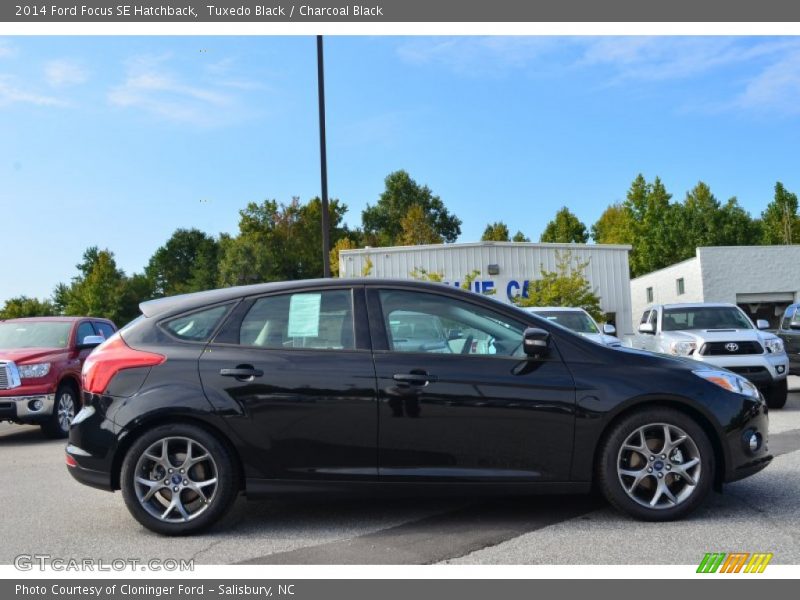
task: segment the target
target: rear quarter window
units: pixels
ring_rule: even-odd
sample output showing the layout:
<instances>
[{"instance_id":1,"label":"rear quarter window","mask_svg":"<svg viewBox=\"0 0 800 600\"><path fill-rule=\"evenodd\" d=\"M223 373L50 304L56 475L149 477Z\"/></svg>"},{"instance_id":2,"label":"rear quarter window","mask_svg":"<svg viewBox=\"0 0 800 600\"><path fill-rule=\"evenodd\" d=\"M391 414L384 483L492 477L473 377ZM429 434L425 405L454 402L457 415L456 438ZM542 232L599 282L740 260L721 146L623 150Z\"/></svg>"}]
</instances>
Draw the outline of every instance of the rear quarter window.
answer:
<instances>
[{"instance_id":1,"label":"rear quarter window","mask_svg":"<svg viewBox=\"0 0 800 600\"><path fill-rule=\"evenodd\" d=\"M164 322L162 326L168 333L174 337L184 341L203 342L208 341L218 325L229 309L230 305L222 305L176 317Z\"/></svg>"}]
</instances>

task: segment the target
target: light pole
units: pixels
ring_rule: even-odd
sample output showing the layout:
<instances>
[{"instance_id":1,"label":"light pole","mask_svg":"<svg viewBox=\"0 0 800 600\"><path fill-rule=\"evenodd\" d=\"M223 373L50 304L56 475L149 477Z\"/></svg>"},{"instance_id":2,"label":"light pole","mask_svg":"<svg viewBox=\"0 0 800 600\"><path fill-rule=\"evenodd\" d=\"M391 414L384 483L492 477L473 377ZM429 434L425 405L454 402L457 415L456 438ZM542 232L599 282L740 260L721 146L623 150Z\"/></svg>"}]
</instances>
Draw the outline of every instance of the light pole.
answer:
<instances>
[{"instance_id":1,"label":"light pole","mask_svg":"<svg viewBox=\"0 0 800 600\"><path fill-rule=\"evenodd\" d=\"M323 275L327 278L331 276L329 259L330 251L330 233L328 201L327 173L326 137L325 114L324 79L323 44L323 36L318 34L317 41L318 92L319 110L320 154L321 184L321 194L322 212L321 223L322 231Z\"/></svg>"}]
</instances>

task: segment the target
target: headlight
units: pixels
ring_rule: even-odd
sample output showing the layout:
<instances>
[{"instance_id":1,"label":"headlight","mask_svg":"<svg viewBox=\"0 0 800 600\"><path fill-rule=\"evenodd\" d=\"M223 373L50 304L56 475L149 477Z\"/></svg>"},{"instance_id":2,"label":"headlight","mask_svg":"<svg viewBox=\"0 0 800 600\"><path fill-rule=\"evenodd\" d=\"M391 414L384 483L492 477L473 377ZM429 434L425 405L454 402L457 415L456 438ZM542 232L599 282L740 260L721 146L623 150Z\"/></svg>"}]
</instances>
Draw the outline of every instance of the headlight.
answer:
<instances>
[{"instance_id":1,"label":"headlight","mask_svg":"<svg viewBox=\"0 0 800 600\"><path fill-rule=\"evenodd\" d=\"M760 397L758 390L755 385L748 380L736 374L724 371L710 370L698 370L692 372L696 375L729 391L747 396L754 399L759 399Z\"/></svg>"},{"instance_id":2,"label":"headlight","mask_svg":"<svg viewBox=\"0 0 800 600\"><path fill-rule=\"evenodd\" d=\"M782 340L778 338L773 338L771 339L765 339L765 345L768 352L776 354L784 353L784 345Z\"/></svg>"},{"instance_id":3,"label":"headlight","mask_svg":"<svg viewBox=\"0 0 800 600\"><path fill-rule=\"evenodd\" d=\"M690 341L676 341L670 343L669 348L669 353L673 355L682 356L688 356L692 354L697 348L697 343Z\"/></svg>"},{"instance_id":4,"label":"headlight","mask_svg":"<svg viewBox=\"0 0 800 600\"><path fill-rule=\"evenodd\" d=\"M40 378L46 376L49 372L51 364L49 363L36 363L38 364L18 365L19 374L21 378Z\"/></svg>"}]
</instances>

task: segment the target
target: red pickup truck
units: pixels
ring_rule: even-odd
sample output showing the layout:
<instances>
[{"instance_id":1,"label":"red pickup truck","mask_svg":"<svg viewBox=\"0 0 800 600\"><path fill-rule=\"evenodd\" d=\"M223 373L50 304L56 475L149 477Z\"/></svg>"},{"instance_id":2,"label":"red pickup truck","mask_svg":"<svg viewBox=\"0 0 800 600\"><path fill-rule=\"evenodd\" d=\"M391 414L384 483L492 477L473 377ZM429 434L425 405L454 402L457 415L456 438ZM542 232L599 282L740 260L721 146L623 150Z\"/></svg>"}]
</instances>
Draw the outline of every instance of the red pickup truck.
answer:
<instances>
[{"instance_id":1,"label":"red pickup truck","mask_svg":"<svg viewBox=\"0 0 800 600\"><path fill-rule=\"evenodd\" d=\"M70 423L79 408L81 395L80 382L83 362L93 348L115 333L116 327L110 320L85 317L35 317L0 321L0 419L19 423L40 425L45 436L56 438L67 437Z\"/></svg>"}]
</instances>

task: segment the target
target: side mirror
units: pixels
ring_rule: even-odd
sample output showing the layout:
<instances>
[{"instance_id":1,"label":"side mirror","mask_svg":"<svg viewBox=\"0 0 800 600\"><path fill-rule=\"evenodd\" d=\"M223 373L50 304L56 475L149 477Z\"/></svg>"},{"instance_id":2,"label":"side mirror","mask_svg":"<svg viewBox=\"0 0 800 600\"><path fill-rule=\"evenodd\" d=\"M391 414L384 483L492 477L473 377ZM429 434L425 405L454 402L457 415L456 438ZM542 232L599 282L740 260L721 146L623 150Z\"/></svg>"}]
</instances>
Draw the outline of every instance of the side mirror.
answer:
<instances>
[{"instance_id":1,"label":"side mirror","mask_svg":"<svg viewBox=\"0 0 800 600\"><path fill-rule=\"evenodd\" d=\"M549 347L549 340L550 334L545 330L538 328L529 327L524 330L523 337L523 348L526 355L532 357L539 358L547 354Z\"/></svg>"},{"instance_id":2,"label":"side mirror","mask_svg":"<svg viewBox=\"0 0 800 600\"><path fill-rule=\"evenodd\" d=\"M612 336L616 334L616 328L611 324L607 323L603 325L603 330L604 334Z\"/></svg>"},{"instance_id":3,"label":"side mirror","mask_svg":"<svg viewBox=\"0 0 800 600\"><path fill-rule=\"evenodd\" d=\"M770 325L768 321L763 319L758 319L756 325L759 330L764 330L769 329Z\"/></svg>"},{"instance_id":4,"label":"side mirror","mask_svg":"<svg viewBox=\"0 0 800 600\"><path fill-rule=\"evenodd\" d=\"M78 344L78 349L82 349L93 348L103 343L106 339L102 336L96 335L88 335L90 336L85 336L81 343Z\"/></svg>"},{"instance_id":5,"label":"side mirror","mask_svg":"<svg viewBox=\"0 0 800 600\"><path fill-rule=\"evenodd\" d=\"M650 323L643 323L639 325L638 329L639 333L648 334L653 334L655 333L653 325Z\"/></svg>"}]
</instances>

